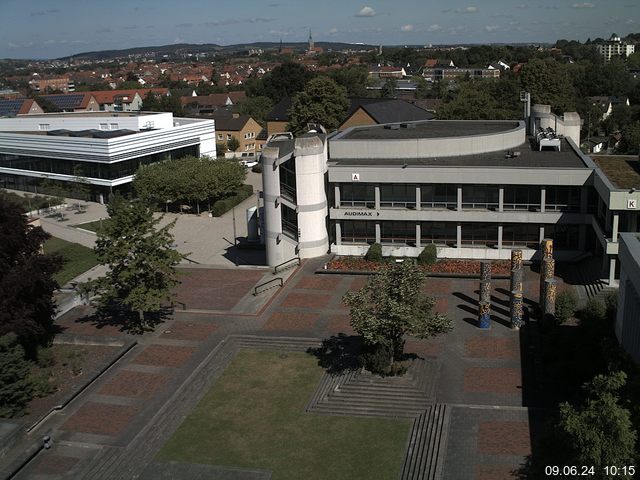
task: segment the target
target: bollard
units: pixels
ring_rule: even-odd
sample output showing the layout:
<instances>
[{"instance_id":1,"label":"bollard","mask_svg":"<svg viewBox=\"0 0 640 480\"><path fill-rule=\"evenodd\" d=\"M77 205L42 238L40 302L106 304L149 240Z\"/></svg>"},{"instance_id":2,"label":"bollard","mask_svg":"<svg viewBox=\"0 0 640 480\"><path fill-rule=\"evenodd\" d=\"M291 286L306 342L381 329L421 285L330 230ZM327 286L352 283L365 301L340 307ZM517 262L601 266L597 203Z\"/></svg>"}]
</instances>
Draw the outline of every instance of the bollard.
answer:
<instances>
[{"instance_id":1,"label":"bollard","mask_svg":"<svg viewBox=\"0 0 640 480\"><path fill-rule=\"evenodd\" d=\"M490 324L490 303L479 303L478 322L478 327L481 329L489 329L491 325Z\"/></svg>"},{"instance_id":2,"label":"bollard","mask_svg":"<svg viewBox=\"0 0 640 480\"><path fill-rule=\"evenodd\" d=\"M524 314L523 307L523 292L520 290L515 290L511 292L511 304L510 308L511 320L511 327L515 330L519 330L523 323L523 318Z\"/></svg>"}]
</instances>

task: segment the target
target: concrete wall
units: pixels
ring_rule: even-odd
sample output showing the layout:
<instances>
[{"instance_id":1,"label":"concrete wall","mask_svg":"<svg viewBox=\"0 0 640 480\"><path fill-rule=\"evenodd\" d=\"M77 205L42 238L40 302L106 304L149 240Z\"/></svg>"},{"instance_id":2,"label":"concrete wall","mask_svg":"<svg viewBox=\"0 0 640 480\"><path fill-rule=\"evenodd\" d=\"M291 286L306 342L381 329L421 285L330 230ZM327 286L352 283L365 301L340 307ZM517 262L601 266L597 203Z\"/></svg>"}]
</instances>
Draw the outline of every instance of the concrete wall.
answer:
<instances>
[{"instance_id":1,"label":"concrete wall","mask_svg":"<svg viewBox=\"0 0 640 480\"><path fill-rule=\"evenodd\" d=\"M351 127L357 126L370 125L374 125L378 123L366 112L360 106L339 128L338 130L344 130Z\"/></svg>"},{"instance_id":2,"label":"concrete wall","mask_svg":"<svg viewBox=\"0 0 640 480\"><path fill-rule=\"evenodd\" d=\"M580 135L581 119L577 112L565 112L563 117L559 117L551 112L551 105L536 104L532 106L532 115L535 125L545 129L550 127L558 134L571 138L576 145L580 145Z\"/></svg>"},{"instance_id":3,"label":"concrete wall","mask_svg":"<svg viewBox=\"0 0 640 480\"><path fill-rule=\"evenodd\" d=\"M48 124L48 130L66 129L73 131L92 129L99 130L101 124L118 123L117 129L127 129L136 131L149 127L160 129L172 128L174 124L173 115L169 113L145 114L137 115L99 112L95 115L88 112L71 112L63 114L58 113L24 116L9 118L0 118L0 132L39 132L41 124Z\"/></svg>"},{"instance_id":4,"label":"concrete wall","mask_svg":"<svg viewBox=\"0 0 640 480\"><path fill-rule=\"evenodd\" d=\"M619 255L621 269L617 316L615 326L615 333L621 345L632 357L636 363L640 364L640 241L635 233L622 233L620 237L620 251Z\"/></svg>"},{"instance_id":5,"label":"concrete wall","mask_svg":"<svg viewBox=\"0 0 640 480\"><path fill-rule=\"evenodd\" d=\"M342 139L331 143L331 156L335 158L347 159L352 158L389 159L447 157L486 153L514 149L523 144L526 139L526 134L524 122L520 122L516 128L499 133L467 136L429 138L356 140Z\"/></svg>"}]
</instances>

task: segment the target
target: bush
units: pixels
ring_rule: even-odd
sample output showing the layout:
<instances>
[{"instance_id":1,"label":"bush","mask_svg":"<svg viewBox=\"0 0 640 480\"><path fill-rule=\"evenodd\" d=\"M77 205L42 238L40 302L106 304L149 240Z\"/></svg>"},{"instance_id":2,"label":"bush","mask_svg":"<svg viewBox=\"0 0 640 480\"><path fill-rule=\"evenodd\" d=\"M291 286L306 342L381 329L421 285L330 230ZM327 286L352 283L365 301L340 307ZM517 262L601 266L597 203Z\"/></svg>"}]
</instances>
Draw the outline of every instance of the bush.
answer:
<instances>
[{"instance_id":1,"label":"bush","mask_svg":"<svg viewBox=\"0 0 640 480\"><path fill-rule=\"evenodd\" d=\"M573 291L564 291L559 293L556 300L556 320L557 324L563 324L573 316L576 310L577 306L577 297Z\"/></svg>"},{"instance_id":2,"label":"bush","mask_svg":"<svg viewBox=\"0 0 640 480\"><path fill-rule=\"evenodd\" d=\"M419 255L417 260L419 264L424 265L431 265L437 262L437 248L435 244L428 244L422 251Z\"/></svg>"},{"instance_id":3,"label":"bush","mask_svg":"<svg viewBox=\"0 0 640 480\"><path fill-rule=\"evenodd\" d=\"M35 372L31 375L30 380L33 390L34 395L41 398L49 395L57 391L57 386L54 380L51 369L42 369L42 370Z\"/></svg>"},{"instance_id":4,"label":"bush","mask_svg":"<svg viewBox=\"0 0 640 480\"><path fill-rule=\"evenodd\" d=\"M617 313L618 291L613 292L609 292L605 297L605 308L606 316L609 321L615 321Z\"/></svg>"},{"instance_id":5,"label":"bush","mask_svg":"<svg viewBox=\"0 0 640 480\"><path fill-rule=\"evenodd\" d=\"M0 417L12 417L23 413L26 406L32 397L33 388L29 378L30 368L30 364L25 358L25 353L23 348L18 342L16 335L12 334L8 334L0 337Z\"/></svg>"},{"instance_id":6,"label":"bush","mask_svg":"<svg viewBox=\"0 0 640 480\"><path fill-rule=\"evenodd\" d=\"M213 216L218 217L222 215L243 201L250 197L253 193L253 187L250 185L243 185L236 191L235 195L219 200L214 203L212 207L212 212Z\"/></svg>"},{"instance_id":7,"label":"bush","mask_svg":"<svg viewBox=\"0 0 640 480\"><path fill-rule=\"evenodd\" d=\"M407 365L402 362L396 362L390 365L389 362L394 349L391 343L379 343L375 344L366 344L363 352L360 356L360 361L363 367L368 371L375 374L383 376L396 376L403 375L407 370Z\"/></svg>"},{"instance_id":8,"label":"bush","mask_svg":"<svg viewBox=\"0 0 640 480\"><path fill-rule=\"evenodd\" d=\"M369 248L365 256L366 260L377 262L381 262L383 258L382 253L382 246L378 243L373 243Z\"/></svg>"}]
</instances>

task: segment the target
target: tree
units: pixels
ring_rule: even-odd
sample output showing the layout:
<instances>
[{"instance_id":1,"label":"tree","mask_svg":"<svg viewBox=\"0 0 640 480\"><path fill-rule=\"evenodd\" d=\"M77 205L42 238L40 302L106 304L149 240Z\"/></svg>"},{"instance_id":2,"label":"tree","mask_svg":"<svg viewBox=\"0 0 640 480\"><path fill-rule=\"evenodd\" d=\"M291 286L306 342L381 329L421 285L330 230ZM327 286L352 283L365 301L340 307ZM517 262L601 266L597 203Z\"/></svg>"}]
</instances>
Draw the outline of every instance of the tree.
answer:
<instances>
[{"instance_id":1,"label":"tree","mask_svg":"<svg viewBox=\"0 0 640 480\"><path fill-rule=\"evenodd\" d=\"M273 109L274 104L270 98L265 96L259 96L257 97L251 97L247 98L238 104L237 108L238 114L250 116L264 127L265 125L265 118L269 112Z\"/></svg>"},{"instance_id":2,"label":"tree","mask_svg":"<svg viewBox=\"0 0 640 480\"><path fill-rule=\"evenodd\" d=\"M367 83L368 71L366 65L352 65L350 66L334 70L330 74L332 79L338 84L346 89L349 97L365 97L367 93L366 87Z\"/></svg>"},{"instance_id":3,"label":"tree","mask_svg":"<svg viewBox=\"0 0 640 480\"><path fill-rule=\"evenodd\" d=\"M563 459L567 465L593 465L599 473L605 466L618 465L633 465L637 435L632 426L629 411L620 405L617 393L626 384L626 374L622 372L615 372L605 375L598 375L583 387L586 397L582 406L576 408L567 403L560 404L560 419L558 425L559 437L566 452ZM632 475L624 476L622 471L616 478L632 478ZM615 478L602 475L596 478Z\"/></svg>"},{"instance_id":4,"label":"tree","mask_svg":"<svg viewBox=\"0 0 640 480\"><path fill-rule=\"evenodd\" d=\"M235 152L237 151L240 146L240 143L238 139L234 136L233 136L228 140L227 141L227 146L228 150Z\"/></svg>"},{"instance_id":5,"label":"tree","mask_svg":"<svg viewBox=\"0 0 640 480\"><path fill-rule=\"evenodd\" d=\"M531 93L532 103L549 104L554 112L562 113L566 111L575 111L575 103L573 87L569 79L567 67L559 63L552 59L533 59L525 64L521 71L520 77L523 89Z\"/></svg>"},{"instance_id":6,"label":"tree","mask_svg":"<svg viewBox=\"0 0 640 480\"><path fill-rule=\"evenodd\" d=\"M20 206L0 196L0 293L0 335L14 333L30 357L35 358L38 345L47 345L54 335L53 318L55 311L55 303L52 298L53 293L58 286L52 275L62 268L63 259L56 255L41 255L42 244L50 236L40 228L30 226Z\"/></svg>"},{"instance_id":7,"label":"tree","mask_svg":"<svg viewBox=\"0 0 640 480\"><path fill-rule=\"evenodd\" d=\"M637 155L640 151L640 122L636 121L627 125L622 132L623 135L616 153Z\"/></svg>"},{"instance_id":8,"label":"tree","mask_svg":"<svg viewBox=\"0 0 640 480\"><path fill-rule=\"evenodd\" d=\"M226 142L216 142L216 153L217 157L224 157L226 152L228 151Z\"/></svg>"},{"instance_id":9,"label":"tree","mask_svg":"<svg viewBox=\"0 0 640 480\"><path fill-rule=\"evenodd\" d=\"M15 334L7 334L0 337L0 418L12 417L21 414L32 397L33 388L29 378L30 368L30 364L25 358L25 353Z\"/></svg>"},{"instance_id":10,"label":"tree","mask_svg":"<svg viewBox=\"0 0 640 480\"><path fill-rule=\"evenodd\" d=\"M392 77L388 77L385 81L381 88L380 95L381 98L395 98L396 94L395 95L397 84L397 80Z\"/></svg>"},{"instance_id":11,"label":"tree","mask_svg":"<svg viewBox=\"0 0 640 480\"><path fill-rule=\"evenodd\" d=\"M117 306L123 306L130 311L137 313L138 327L143 329L146 313L159 312L163 303L171 300L173 296L172 289L178 284L176 267L182 256L172 248L174 240L171 230L175 224L175 220L162 228L157 228L161 218L154 218L152 210L143 202L129 202L117 194L106 208L111 221L103 223L103 228L99 231L94 250L100 263L109 267L106 275L83 285L83 290L99 295L98 303L102 310Z\"/></svg>"},{"instance_id":12,"label":"tree","mask_svg":"<svg viewBox=\"0 0 640 480\"><path fill-rule=\"evenodd\" d=\"M346 89L336 84L336 82L327 77L317 77L309 82L303 91L294 97L289 114L289 130L298 133L302 133L311 122L323 125L328 131L336 129L343 120L349 105Z\"/></svg>"},{"instance_id":13,"label":"tree","mask_svg":"<svg viewBox=\"0 0 640 480\"><path fill-rule=\"evenodd\" d=\"M73 192L77 197L86 201L88 199L90 192L90 185L87 179L84 174L84 169L80 164L76 164L73 170L74 176L72 183L72 188Z\"/></svg>"},{"instance_id":14,"label":"tree","mask_svg":"<svg viewBox=\"0 0 640 480\"><path fill-rule=\"evenodd\" d=\"M392 367L395 360L402 360L404 345L403 337L407 334L419 338L427 338L450 331L453 327L452 322L444 315L433 311L435 300L424 295L421 288L426 277L423 271L412 262L406 261L399 264L391 264L384 267L377 273L369 278L367 285L359 291L346 293L343 300L350 309L351 325L364 339L365 346L372 350L386 354L387 366Z\"/></svg>"},{"instance_id":15,"label":"tree","mask_svg":"<svg viewBox=\"0 0 640 480\"><path fill-rule=\"evenodd\" d=\"M249 97L264 96L268 96L275 104L286 97L290 97L303 90L308 81L314 77L314 73L309 71L305 66L289 61L287 61L272 70L261 78L247 85L247 93Z\"/></svg>"}]
</instances>

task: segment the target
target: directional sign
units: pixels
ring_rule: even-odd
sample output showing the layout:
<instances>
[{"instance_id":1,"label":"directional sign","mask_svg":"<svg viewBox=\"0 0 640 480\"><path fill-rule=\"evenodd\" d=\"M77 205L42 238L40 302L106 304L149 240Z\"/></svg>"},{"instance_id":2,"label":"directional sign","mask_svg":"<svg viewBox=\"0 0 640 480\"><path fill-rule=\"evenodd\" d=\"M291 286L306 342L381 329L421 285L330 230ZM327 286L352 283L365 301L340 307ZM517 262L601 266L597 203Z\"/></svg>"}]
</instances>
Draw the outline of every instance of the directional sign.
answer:
<instances>
[{"instance_id":1,"label":"directional sign","mask_svg":"<svg viewBox=\"0 0 640 480\"><path fill-rule=\"evenodd\" d=\"M352 181L360 181L360 177L359 173L352 173L352 177L351 175Z\"/></svg>"},{"instance_id":2,"label":"directional sign","mask_svg":"<svg viewBox=\"0 0 640 480\"><path fill-rule=\"evenodd\" d=\"M627 209L637 209L637 205L638 203L636 199L628 199L627 202Z\"/></svg>"}]
</instances>

